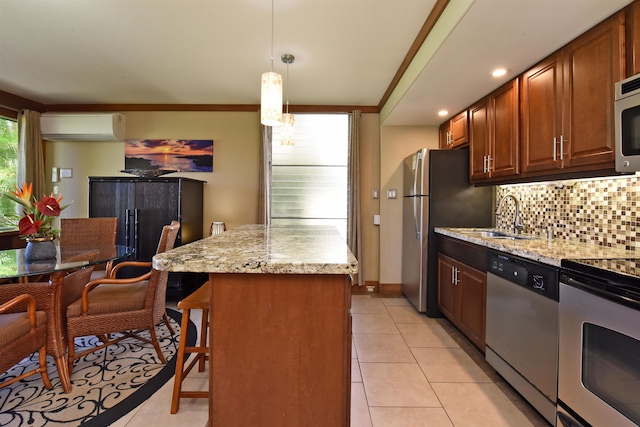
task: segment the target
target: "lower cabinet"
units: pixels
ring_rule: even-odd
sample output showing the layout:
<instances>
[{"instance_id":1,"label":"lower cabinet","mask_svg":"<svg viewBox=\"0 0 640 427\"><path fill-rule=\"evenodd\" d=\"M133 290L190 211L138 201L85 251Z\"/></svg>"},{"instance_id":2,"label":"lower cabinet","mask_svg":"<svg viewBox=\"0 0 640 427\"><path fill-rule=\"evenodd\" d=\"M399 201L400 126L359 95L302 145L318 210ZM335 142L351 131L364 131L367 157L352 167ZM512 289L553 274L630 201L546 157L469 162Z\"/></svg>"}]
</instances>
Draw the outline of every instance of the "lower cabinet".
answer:
<instances>
[{"instance_id":1,"label":"lower cabinet","mask_svg":"<svg viewBox=\"0 0 640 427\"><path fill-rule=\"evenodd\" d=\"M476 346L483 352L485 348L486 291L486 272L439 252L438 257L438 305L443 314ZM482 254L479 259L472 255L472 258L486 265L486 251L482 248L476 249ZM475 249L467 245L461 246L472 253ZM454 246L458 243L449 243ZM463 259L466 253L462 252Z\"/></svg>"}]
</instances>

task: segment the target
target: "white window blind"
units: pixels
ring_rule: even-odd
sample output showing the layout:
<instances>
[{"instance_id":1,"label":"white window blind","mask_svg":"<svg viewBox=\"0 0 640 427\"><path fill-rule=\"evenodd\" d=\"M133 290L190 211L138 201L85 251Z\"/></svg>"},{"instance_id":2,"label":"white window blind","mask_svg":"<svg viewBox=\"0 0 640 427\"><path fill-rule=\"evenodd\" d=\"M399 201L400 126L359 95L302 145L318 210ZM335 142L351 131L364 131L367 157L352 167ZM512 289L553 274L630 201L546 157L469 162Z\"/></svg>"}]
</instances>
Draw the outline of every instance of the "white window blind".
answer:
<instances>
[{"instance_id":1,"label":"white window blind","mask_svg":"<svg viewBox=\"0 0 640 427\"><path fill-rule=\"evenodd\" d=\"M310 224L335 225L346 240L348 192L348 114L295 114L295 133L293 146L281 146L279 128L273 127L271 202L271 218L273 224Z\"/></svg>"}]
</instances>

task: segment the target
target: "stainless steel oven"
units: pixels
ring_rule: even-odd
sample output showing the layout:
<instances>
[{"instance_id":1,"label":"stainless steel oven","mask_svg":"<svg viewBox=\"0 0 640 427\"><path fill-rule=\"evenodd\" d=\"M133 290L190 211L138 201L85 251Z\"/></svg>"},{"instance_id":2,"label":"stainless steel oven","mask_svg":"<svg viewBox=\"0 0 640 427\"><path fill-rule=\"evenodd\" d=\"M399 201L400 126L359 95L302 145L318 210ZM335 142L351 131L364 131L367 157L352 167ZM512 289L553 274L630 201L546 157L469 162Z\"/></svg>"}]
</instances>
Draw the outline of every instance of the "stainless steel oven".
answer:
<instances>
[{"instance_id":1,"label":"stainless steel oven","mask_svg":"<svg viewBox=\"0 0 640 427\"><path fill-rule=\"evenodd\" d=\"M557 425L564 427L612 426L621 427L640 425L640 279L636 274L636 264L640 266L640 260L576 260L563 262L564 269L560 277L558 401Z\"/></svg>"}]
</instances>

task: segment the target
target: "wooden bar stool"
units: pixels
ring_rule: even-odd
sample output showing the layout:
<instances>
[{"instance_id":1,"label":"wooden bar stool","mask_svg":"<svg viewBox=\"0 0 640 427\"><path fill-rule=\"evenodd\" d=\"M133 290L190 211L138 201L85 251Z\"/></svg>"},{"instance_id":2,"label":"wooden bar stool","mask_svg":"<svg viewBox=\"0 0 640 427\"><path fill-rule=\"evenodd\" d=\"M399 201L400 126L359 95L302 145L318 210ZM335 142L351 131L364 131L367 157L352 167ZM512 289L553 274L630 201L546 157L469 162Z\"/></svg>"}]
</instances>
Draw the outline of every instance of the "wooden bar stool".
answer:
<instances>
[{"instance_id":1,"label":"wooden bar stool","mask_svg":"<svg viewBox=\"0 0 640 427\"><path fill-rule=\"evenodd\" d=\"M194 391L182 390L182 382L197 362L199 372L204 372L205 360L208 360L209 349L207 345L207 334L209 322L209 281L206 281L201 287L178 303L177 307L183 310L182 315L181 335L180 336L172 401L171 408L171 414L176 414L179 409L180 398L209 398L209 391ZM202 320L201 324L199 345L195 347L187 347L187 333L190 316L191 309L202 309ZM197 353L197 355L184 370L185 354Z\"/></svg>"}]
</instances>

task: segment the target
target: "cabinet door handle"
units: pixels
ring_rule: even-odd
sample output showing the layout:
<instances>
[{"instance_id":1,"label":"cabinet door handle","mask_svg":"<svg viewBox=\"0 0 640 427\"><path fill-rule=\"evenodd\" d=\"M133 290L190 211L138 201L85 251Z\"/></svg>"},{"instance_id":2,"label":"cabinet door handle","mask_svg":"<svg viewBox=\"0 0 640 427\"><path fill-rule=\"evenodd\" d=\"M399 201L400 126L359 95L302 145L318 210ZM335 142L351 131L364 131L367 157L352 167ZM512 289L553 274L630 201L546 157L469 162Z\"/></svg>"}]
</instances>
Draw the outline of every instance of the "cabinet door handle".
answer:
<instances>
[{"instance_id":1,"label":"cabinet door handle","mask_svg":"<svg viewBox=\"0 0 640 427\"><path fill-rule=\"evenodd\" d=\"M563 160L563 146L565 141L569 142L567 141L569 140L564 140L563 135L561 135L560 138L560 160Z\"/></svg>"},{"instance_id":2,"label":"cabinet door handle","mask_svg":"<svg viewBox=\"0 0 640 427\"><path fill-rule=\"evenodd\" d=\"M140 209L137 208L133 210L134 214L134 241L135 255L136 259L139 259L140 255L140 250L139 245L140 239L139 239L140 217L139 219L140 213Z\"/></svg>"},{"instance_id":3,"label":"cabinet door handle","mask_svg":"<svg viewBox=\"0 0 640 427\"><path fill-rule=\"evenodd\" d=\"M556 161L556 156L557 152L556 148L557 144L557 140L555 136L553 139L553 161Z\"/></svg>"},{"instance_id":4,"label":"cabinet door handle","mask_svg":"<svg viewBox=\"0 0 640 427\"><path fill-rule=\"evenodd\" d=\"M485 172L490 173L491 171L491 156L489 155L487 155L487 171Z\"/></svg>"},{"instance_id":5,"label":"cabinet door handle","mask_svg":"<svg viewBox=\"0 0 640 427\"><path fill-rule=\"evenodd\" d=\"M452 268L452 283L453 285L457 285L459 284L458 275L459 271L457 268L453 267Z\"/></svg>"}]
</instances>

